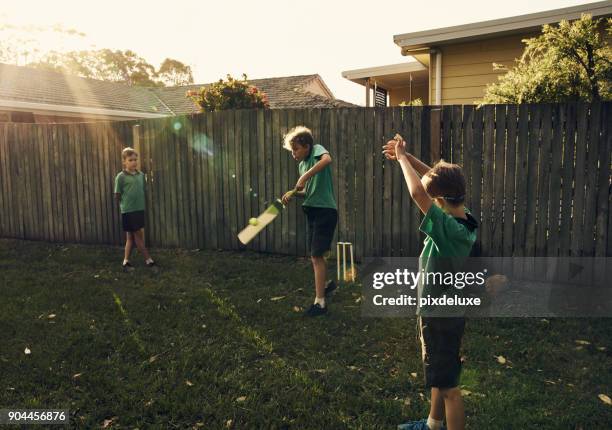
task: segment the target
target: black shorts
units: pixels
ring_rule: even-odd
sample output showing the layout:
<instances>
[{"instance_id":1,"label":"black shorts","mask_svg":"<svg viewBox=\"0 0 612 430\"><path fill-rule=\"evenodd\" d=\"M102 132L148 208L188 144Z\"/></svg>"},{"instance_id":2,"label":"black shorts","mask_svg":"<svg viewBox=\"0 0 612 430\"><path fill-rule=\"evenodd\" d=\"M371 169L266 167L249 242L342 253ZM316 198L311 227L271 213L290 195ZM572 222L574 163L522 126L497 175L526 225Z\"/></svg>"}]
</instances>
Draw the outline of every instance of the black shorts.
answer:
<instances>
[{"instance_id":1,"label":"black shorts","mask_svg":"<svg viewBox=\"0 0 612 430\"><path fill-rule=\"evenodd\" d=\"M448 388L458 387L462 365L460 354L461 343L465 327L465 318L461 317L444 318L424 317L417 317L417 332L421 342L425 381L425 387Z\"/></svg>"},{"instance_id":2,"label":"black shorts","mask_svg":"<svg viewBox=\"0 0 612 430\"><path fill-rule=\"evenodd\" d=\"M122 222L123 230L127 232L135 232L145 227L145 211L136 211L134 212L122 213Z\"/></svg>"},{"instance_id":3,"label":"black shorts","mask_svg":"<svg viewBox=\"0 0 612 430\"><path fill-rule=\"evenodd\" d=\"M337 210L332 208L324 208L307 206L303 206L303 209L306 214L308 223L307 234L307 246L311 256L316 257L323 256L331 247L338 218Z\"/></svg>"}]
</instances>

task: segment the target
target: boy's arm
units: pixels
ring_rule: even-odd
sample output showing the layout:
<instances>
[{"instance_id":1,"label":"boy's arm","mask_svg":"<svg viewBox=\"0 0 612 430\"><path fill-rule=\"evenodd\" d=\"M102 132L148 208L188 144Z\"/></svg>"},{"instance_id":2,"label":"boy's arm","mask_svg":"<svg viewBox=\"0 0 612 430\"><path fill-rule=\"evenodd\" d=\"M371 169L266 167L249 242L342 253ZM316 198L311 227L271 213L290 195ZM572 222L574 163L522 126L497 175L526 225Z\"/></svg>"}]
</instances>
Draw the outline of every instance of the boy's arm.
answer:
<instances>
[{"instance_id":1,"label":"boy's arm","mask_svg":"<svg viewBox=\"0 0 612 430\"><path fill-rule=\"evenodd\" d=\"M431 199L425 190L415 169L410 162L407 154L405 150L405 141L397 141L395 148L397 159L400 164L412 199L423 213L423 214L427 214L432 204L433 204Z\"/></svg>"},{"instance_id":2,"label":"boy's arm","mask_svg":"<svg viewBox=\"0 0 612 430\"><path fill-rule=\"evenodd\" d=\"M115 177L114 192L114 197L117 204L118 205L120 205L121 199L122 183L120 174L119 174Z\"/></svg>"},{"instance_id":3,"label":"boy's arm","mask_svg":"<svg viewBox=\"0 0 612 430\"><path fill-rule=\"evenodd\" d=\"M321 171L328 165L332 162L331 156L327 153L322 154L318 162L314 164L312 168L305 172L298 180L296 184L295 188L298 192L303 190L305 188L307 181Z\"/></svg>"}]
</instances>

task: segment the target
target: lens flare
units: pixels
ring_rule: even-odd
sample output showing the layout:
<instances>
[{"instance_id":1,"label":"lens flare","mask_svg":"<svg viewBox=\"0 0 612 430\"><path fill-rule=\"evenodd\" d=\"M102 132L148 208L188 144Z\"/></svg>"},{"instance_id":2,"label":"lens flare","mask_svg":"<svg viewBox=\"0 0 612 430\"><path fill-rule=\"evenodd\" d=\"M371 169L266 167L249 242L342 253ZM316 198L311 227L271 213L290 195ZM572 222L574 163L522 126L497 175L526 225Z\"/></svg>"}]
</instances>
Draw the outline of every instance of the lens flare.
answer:
<instances>
[{"instance_id":1,"label":"lens flare","mask_svg":"<svg viewBox=\"0 0 612 430\"><path fill-rule=\"evenodd\" d=\"M193 150L194 150L202 155L210 157L214 156L213 147L213 141L209 137L202 133L198 134L195 134L193 138L192 145Z\"/></svg>"}]
</instances>

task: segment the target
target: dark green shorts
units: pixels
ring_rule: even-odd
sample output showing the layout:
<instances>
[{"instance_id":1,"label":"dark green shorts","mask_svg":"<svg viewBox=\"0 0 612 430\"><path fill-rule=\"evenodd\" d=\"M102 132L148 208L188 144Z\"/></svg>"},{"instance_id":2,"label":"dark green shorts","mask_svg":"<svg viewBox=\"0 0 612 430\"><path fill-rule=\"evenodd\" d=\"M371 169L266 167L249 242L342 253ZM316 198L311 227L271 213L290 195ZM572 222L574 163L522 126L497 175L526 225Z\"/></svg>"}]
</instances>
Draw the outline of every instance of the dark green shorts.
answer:
<instances>
[{"instance_id":1,"label":"dark green shorts","mask_svg":"<svg viewBox=\"0 0 612 430\"><path fill-rule=\"evenodd\" d=\"M308 222L307 235L307 246L311 256L315 257L322 256L330 249L333 239L338 217L337 210L332 208L321 208L317 207L303 206L303 209L306 214Z\"/></svg>"},{"instance_id":2,"label":"dark green shorts","mask_svg":"<svg viewBox=\"0 0 612 430\"><path fill-rule=\"evenodd\" d=\"M461 343L465 327L465 318L461 317L445 318L417 317L418 334L421 342L425 381L425 387L448 388L458 387L462 365L460 354Z\"/></svg>"}]
</instances>

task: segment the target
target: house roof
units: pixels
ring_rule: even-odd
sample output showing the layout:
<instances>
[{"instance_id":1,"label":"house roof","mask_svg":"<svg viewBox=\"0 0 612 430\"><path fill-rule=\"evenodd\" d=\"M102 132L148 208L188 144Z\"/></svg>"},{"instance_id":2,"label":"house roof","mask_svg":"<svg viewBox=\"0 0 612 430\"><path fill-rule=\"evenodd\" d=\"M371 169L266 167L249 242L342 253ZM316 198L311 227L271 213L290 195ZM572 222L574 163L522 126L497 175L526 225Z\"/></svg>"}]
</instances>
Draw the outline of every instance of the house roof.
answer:
<instances>
[{"instance_id":1,"label":"house roof","mask_svg":"<svg viewBox=\"0 0 612 430\"><path fill-rule=\"evenodd\" d=\"M154 117L195 113L199 111L198 107L185 95L189 89L198 89L209 84L160 88L142 87L79 77L57 72L5 64L0 64L0 106L31 109L137 117ZM335 99L318 74L264 79L249 80L250 84L256 86L267 93L272 108L325 107L354 106L352 104ZM327 98L304 90L306 86L317 79L323 92L331 96Z\"/></svg>"},{"instance_id":2,"label":"house roof","mask_svg":"<svg viewBox=\"0 0 612 430\"><path fill-rule=\"evenodd\" d=\"M141 87L135 87L124 84L84 78L56 72L4 64L0 64L0 99L7 101L13 101L21 105L27 103L56 106L63 106L77 108L89 108L102 111L126 111L139 114L170 115L169 111L154 93Z\"/></svg>"},{"instance_id":3,"label":"house roof","mask_svg":"<svg viewBox=\"0 0 612 430\"><path fill-rule=\"evenodd\" d=\"M564 19L569 20L579 19L582 14L589 14L594 17L612 16L612 0L606 0L592 3L511 17L441 28L395 35L394 42L401 47L403 54L437 45L441 45L481 39L493 36L499 36L529 31L536 31L541 29L542 25L557 23Z\"/></svg>"},{"instance_id":4,"label":"house roof","mask_svg":"<svg viewBox=\"0 0 612 430\"><path fill-rule=\"evenodd\" d=\"M333 98L329 98L310 92L304 89L307 85L316 80L330 93L320 76L316 75L307 75L248 80L249 84L254 86L267 94L271 108L318 108L341 107L353 107L357 105ZM185 86L158 88L154 90L159 96L175 114L186 114L199 112L199 108L186 96L187 91L198 90L211 84L196 84Z\"/></svg>"},{"instance_id":5,"label":"house roof","mask_svg":"<svg viewBox=\"0 0 612 430\"><path fill-rule=\"evenodd\" d=\"M373 81L384 87L390 88L410 81L411 76L418 79L427 79L428 75L428 68L416 61L410 61L410 62L381 66L350 70L341 72L343 77L351 81L365 86L368 80Z\"/></svg>"}]
</instances>

